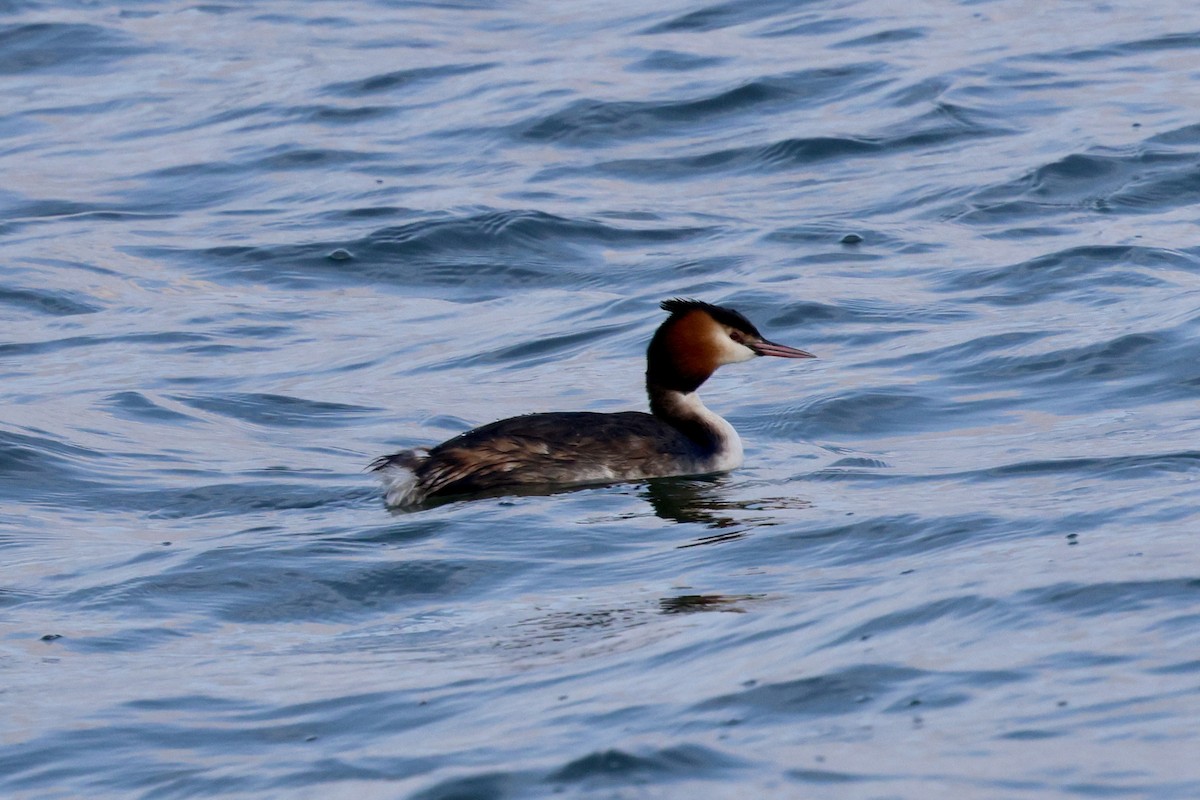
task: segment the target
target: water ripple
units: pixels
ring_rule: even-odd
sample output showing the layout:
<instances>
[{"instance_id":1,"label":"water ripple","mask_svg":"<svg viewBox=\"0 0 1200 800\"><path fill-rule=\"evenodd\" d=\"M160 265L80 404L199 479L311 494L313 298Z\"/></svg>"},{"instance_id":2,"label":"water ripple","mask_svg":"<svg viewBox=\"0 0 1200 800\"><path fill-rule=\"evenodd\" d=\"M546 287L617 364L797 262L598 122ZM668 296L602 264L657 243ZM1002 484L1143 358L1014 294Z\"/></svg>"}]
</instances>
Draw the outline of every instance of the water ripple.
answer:
<instances>
[{"instance_id":1,"label":"water ripple","mask_svg":"<svg viewBox=\"0 0 1200 800\"><path fill-rule=\"evenodd\" d=\"M1033 15L986 3L920 5L710 0L536 8L490 2L190 5L0 2L0 171L0 533L6 712L0 725L0 795L21 797L386 796L418 798L616 796L1142 797L1185 800L1200 796L1200 777L1180 755L1195 751L1200 597L1195 568L1200 251L1196 244L1200 12L1188 4L1042 4ZM645 409L644 351L668 296L693 296L739 308L772 339L811 349L816 361L754 360L720 369L702 394L742 435L746 464L733 473L500 496L392 515L365 465L383 452L440 441L489 420L532 411Z\"/></svg>"},{"instance_id":2,"label":"water ripple","mask_svg":"<svg viewBox=\"0 0 1200 800\"><path fill-rule=\"evenodd\" d=\"M149 51L146 47L119 30L89 24L54 22L0 26L0 74L14 75L37 71L75 73L102 68L122 59Z\"/></svg>"}]
</instances>

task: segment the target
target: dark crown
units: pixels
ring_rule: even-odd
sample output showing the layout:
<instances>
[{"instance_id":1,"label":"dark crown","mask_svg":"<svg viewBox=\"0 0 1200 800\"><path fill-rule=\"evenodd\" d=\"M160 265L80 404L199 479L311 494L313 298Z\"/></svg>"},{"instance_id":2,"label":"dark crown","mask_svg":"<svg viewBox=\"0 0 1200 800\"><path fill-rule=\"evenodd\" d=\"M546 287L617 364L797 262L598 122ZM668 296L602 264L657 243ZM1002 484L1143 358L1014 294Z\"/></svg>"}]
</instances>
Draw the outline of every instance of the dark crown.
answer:
<instances>
[{"instance_id":1,"label":"dark crown","mask_svg":"<svg viewBox=\"0 0 1200 800\"><path fill-rule=\"evenodd\" d=\"M664 310L670 312L672 316L679 315L695 310L699 310L706 313L718 322L729 327L760 338L761 334L749 320L739 312L735 310L692 299L678 298L674 298L663 301L659 306Z\"/></svg>"}]
</instances>

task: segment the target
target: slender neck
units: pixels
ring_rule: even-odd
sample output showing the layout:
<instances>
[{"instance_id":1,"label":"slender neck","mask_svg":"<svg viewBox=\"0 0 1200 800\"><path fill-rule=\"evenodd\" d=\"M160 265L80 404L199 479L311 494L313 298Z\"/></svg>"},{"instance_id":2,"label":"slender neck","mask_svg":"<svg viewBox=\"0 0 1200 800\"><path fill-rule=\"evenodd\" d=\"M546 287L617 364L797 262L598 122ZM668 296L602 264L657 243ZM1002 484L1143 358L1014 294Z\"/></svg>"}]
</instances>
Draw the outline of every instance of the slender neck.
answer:
<instances>
[{"instance_id":1,"label":"slender neck","mask_svg":"<svg viewBox=\"0 0 1200 800\"><path fill-rule=\"evenodd\" d=\"M721 426L724 421L704 406L696 394L654 384L648 381L647 388L651 413L658 419L674 427L696 444L707 451L712 451L719 447L725 434Z\"/></svg>"},{"instance_id":2,"label":"slender neck","mask_svg":"<svg viewBox=\"0 0 1200 800\"><path fill-rule=\"evenodd\" d=\"M714 368L702 360L679 358L672 351L669 340L672 326L680 322L673 317L658 328L649 345L647 352L646 387L651 411L656 418L676 428L699 447L707 451L719 449L727 435L728 423L705 407L695 392L711 375Z\"/></svg>"}]
</instances>

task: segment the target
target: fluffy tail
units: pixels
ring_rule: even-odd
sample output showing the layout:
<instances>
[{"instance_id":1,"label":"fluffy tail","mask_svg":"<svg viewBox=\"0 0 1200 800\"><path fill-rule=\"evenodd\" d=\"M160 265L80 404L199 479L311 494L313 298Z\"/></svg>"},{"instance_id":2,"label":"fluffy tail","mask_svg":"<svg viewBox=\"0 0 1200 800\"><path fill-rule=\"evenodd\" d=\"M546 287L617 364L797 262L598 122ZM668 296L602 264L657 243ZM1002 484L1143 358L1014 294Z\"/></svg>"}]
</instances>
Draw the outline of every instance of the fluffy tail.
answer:
<instances>
[{"instance_id":1,"label":"fluffy tail","mask_svg":"<svg viewBox=\"0 0 1200 800\"><path fill-rule=\"evenodd\" d=\"M423 492L418 484L416 470L427 455L427 450L408 450L377 458L368 465L368 469L378 474L383 484L386 504L390 507L407 507L417 505L423 498Z\"/></svg>"}]
</instances>

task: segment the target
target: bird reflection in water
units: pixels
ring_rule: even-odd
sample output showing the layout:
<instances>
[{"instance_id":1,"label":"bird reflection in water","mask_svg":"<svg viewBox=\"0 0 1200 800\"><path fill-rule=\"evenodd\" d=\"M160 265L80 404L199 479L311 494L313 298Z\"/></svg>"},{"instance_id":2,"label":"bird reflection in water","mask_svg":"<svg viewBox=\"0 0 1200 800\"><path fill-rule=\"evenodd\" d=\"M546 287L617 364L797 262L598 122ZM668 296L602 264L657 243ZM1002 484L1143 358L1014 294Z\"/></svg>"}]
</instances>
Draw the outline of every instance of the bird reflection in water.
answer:
<instances>
[{"instance_id":1,"label":"bird reflection in water","mask_svg":"<svg viewBox=\"0 0 1200 800\"><path fill-rule=\"evenodd\" d=\"M657 517L681 523L699 524L719 532L698 537L678 546L684 548L735 541L743 538L756 529L781 524L780 516L770 513L744 513L777 511L784 509L807 509L812 507L812 502L799 498L760 498L744 501L728 499L728 478L721 475L696 478L664 478L651 480L646 483L640 494L653 508Z\"/></svg>"},{"instance_id":2,"label":"bird reflection in water","mask_svg":"<svg viewBox=\"0 0 1200 800\"><path fill-rule=\"evenodd\" d=\"M691 594L662 598L659 602L661 612L665 614L673 614L717 611L722 612L745 613L745 609L740 604L766 599L766 595L758 594L725 595L717 594Z\"/></svg>"}]
</instances>

